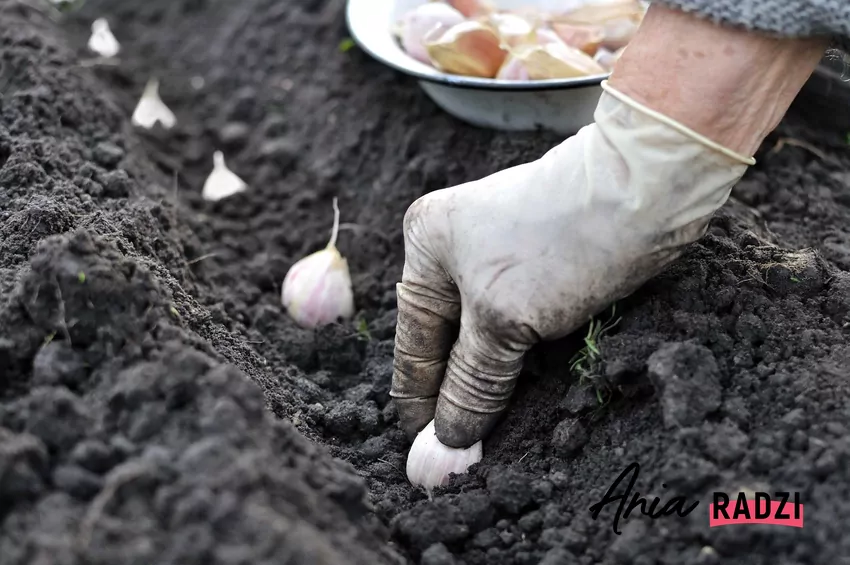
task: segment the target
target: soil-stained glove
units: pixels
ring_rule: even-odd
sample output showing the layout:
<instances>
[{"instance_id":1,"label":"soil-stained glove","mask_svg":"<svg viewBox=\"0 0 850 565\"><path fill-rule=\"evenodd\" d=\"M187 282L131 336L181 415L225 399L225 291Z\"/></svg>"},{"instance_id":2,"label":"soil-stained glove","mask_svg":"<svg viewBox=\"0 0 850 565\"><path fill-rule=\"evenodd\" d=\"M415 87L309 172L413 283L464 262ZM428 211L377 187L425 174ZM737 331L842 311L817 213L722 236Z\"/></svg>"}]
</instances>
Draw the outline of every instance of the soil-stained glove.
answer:
<instances>
[{"instance_id":1,"label":"soil-stained glove","mask_svg":"<svg viewBox=\"0 0 850 565\"><path fill-rule=\"evenodd\" d=\"M404 218L405 262L402 281L397 287L399 309L391 396L395 399L403 429L411 438L436 417L436 435L446 445L465 448L485 436L508 405L525 353L535 342L560 338L576 330L612 302L628 295L681 254L685 246L703 236L712 215L724 202L753 159L736 154L606 85L592 124L536 160L469 183L427 194L412 204Z\"/></svg>"}]
</instances>

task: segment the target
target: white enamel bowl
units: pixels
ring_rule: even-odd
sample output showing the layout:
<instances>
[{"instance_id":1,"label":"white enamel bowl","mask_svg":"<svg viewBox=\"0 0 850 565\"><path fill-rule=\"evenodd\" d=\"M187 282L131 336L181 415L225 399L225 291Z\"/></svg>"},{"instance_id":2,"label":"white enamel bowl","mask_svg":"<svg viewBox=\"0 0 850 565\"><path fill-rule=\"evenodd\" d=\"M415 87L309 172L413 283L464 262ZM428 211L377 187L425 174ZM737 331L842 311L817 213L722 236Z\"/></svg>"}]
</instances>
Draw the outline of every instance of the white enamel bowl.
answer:
<instances>
[{"instance_id":1,"label":"white enamel bowl","mask_svg":"<svg viewBox=\"0 0 850 565\"><path fill-rule=\"evenodd\" d=\"M602 90L600 84L608 75L598 75L573 79L557 79L537 81L508 81L460 76L443 73L406 55L392 35L392 28L403 14L429 0L347 0L347 24L353 40L369 55L388 66L416 78L423 89L438 106L460 119L477 126L500 130L521 131L548 129L566 136L573 134L593 121L593 114ZM537 5L542 9L563 8L566 0L497 0L496 5L504 9L516 9Z\"/></svg>"}]
</instances>

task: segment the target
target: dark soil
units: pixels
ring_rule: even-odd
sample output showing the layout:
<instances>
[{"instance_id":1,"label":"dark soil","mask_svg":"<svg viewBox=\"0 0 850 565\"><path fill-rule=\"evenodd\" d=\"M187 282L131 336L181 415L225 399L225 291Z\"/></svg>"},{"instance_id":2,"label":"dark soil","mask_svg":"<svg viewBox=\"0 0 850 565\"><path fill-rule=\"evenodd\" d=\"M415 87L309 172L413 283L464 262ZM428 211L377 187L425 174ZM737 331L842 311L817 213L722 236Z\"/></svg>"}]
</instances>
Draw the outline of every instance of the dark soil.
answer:
<instances>
[{"instance_id":1,"label":"dark soil","mask_svg":"<svg viewBox=\"0 0 850 565\"><path fill-rule=\"evenodd\" d=\"M789 119L771 139L704 239L679 262L617 307L623 320L599 341L604 360L581 380L570 374L568 361L581 339L549 344L535 351L509 414L485 444L485 461L431 499L408 485L403 472L407 447L389 398L395 313L394 287L404 262L400 220L410 202L428 191L467 181L541 155L560 140L549 134L498 134L468 127L439 112L411 82L339 43L345 36L342 0L89 0L82 12L58 22L18 0L1 0L0 113L0 564L332 564L420 563L430 565L529 564L850 564L850 273L850 160L843 132L809 129ZM347 225L338 245L350 263L359 313L356 322L308 332L293 325L279 305L280 283L292 262L326 244L336 195ZM799 491L806 510L803 530L760 525L708 529L708 504L714 491ZM608 507L594 520L589 509L629 463L642 466L635 488L650 497L684 497L701 505L686 518L631 516L612 531L615 507ZM176 130L135 131L128 117L151 74L161 77L163 97L179 116ZM201 201L200 190L218 147L252 190L212 206ZM120 66L94 64L84 48L91 20L106 15L123 47Z\"/></svg>"}]
</instances>

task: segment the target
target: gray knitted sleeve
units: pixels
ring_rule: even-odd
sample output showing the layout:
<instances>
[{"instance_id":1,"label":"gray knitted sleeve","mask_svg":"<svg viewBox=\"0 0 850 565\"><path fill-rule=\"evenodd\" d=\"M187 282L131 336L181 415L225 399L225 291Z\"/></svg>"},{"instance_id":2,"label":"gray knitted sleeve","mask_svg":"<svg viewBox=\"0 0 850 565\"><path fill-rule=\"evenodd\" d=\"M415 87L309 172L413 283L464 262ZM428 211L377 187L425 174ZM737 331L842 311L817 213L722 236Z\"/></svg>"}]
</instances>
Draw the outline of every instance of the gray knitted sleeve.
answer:
<instances>
[{"instance_id":1,"label":"gray knitted sleeve","mask_svg":"<svg viewBox=\"0 0 850 565\"><path fill-rule=\"evenodd\" d=\"M850 0L656 0L659 4L702 15L720 23L742 26L751 29L790 37L829 36L835 39L839 47L850 53Z\"/></svg>"}]
</instances>

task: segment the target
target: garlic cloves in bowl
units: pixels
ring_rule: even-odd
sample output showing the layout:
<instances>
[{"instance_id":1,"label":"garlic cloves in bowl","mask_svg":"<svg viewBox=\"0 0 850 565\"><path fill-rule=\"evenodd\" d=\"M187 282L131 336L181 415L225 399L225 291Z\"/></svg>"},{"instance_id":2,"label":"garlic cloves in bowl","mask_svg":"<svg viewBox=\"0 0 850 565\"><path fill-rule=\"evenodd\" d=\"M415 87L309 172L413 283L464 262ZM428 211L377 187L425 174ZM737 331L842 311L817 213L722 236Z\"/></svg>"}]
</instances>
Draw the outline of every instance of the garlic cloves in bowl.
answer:
<instances>
[{"instance_id":1,"label":"garlic cloves in bowl","mask_svg":"<svg viewBox=\"0 0 850 565\"><path fill-rule=\"evenodd\" d=\"M639 0L610 0L606 2L589 2L577 8L553 16L551 21L582 25L602 25L608 22L624 19L641 20L644 13L644 9Z\"/></svg>"},{"instance_id":2,"label":"garlic cloves in bowl","mask_svg":"<svg viewBox=\"0 0 850 565\"><path fill-rule=\"evenodd\" d=\"M138 103L133 113L131 122L135 125L151 130L158 121L165 129L170 129L176 125L176 117L172 111L164 104L159 95L159 83L157 79L152 78L147 83L141 98Z\"/></svg>"},{"instance_id":3,"label":"garlic cloves in bowl","mask_svg":"<svg viewBox=\"0 0 850 565\"><path fill-rule=\"evenodd\" d=\"M285 275L282 291L282 302L290 317L303 328L313 328L351 318L354 314L354 302L350 274L347 261L336 248L340 215L336 197L333 201L334 221L331 238L325 249L316 252L296 262Z\"/></svg>"},{"instance_id":4,"label":"garlic cloves in bowl","mask_svg":"<svg viewBox=\"0 0 850 565\"><path fill-rule=\"evenodd\" d=\"M563 44L563 41L551 28L539 26L535 31L527 43L539 45L545 45L551 43Z\"/></svg>"},{"instance_id":5,"label":"garlic cloves in bowl","mask_svg":"<svg viewBox=\"0 0 850 565\"><path fill-rule=\"evenodd\" d=\"M466 21L438 33L427 36L425 45L431 61L440 71L455 74L487 78L494 78L507 57L507 51L502 48L499 36L492 28L478 21Z\"/></svg>"},{"instance_id":6,"label":"garlic cloves in bowl","mask_svg":"<svg viewBox=\"0 0 850 565\"><path fill-rule=\"evenodd\" d=\"M516 56L513 53L508 55L508 57L498 72L495 78L501 80L526 81L530 78L526 67L524 61Z\"/></svg>"},{"instance_id":7,"label":"garlic cloves in bowl","mask_svg":"<svg viewBox=\"0 0 850 565\"><path fill-rule=\"evenodd\" d=\"M604 27L589 25L577 25L561 23L552 23L552 29L566 45L576 48L591 56L594 56L605 39Z\"/></svg>"},{"instance_id":8,"label":"garlic cloves in bowl","mask_svg":"<svg viewBox=\"0 0 850 565\"><path fill-rule=\"evenodd\" d=\"M120 45L111 31L108 23L105 18L98 18L93 22L91 27L92 33L88 41L88 48L95 53L104 58L113 58L120 52Z\"/></svg>"},{"instance_id":9,"label":"garlic cloves in bowl","mask_svg":"<svg viewBox=\"0 0 850 565\"><path fill-rule=\"evenodd\" d=\"M486 21L496 29L498 34L506 45L513 46L528 41L529 37L532 36L535 30L534 24L528 19L522 16L516 14L504 12L490 14Z\"/></svg>"},{"instance_id":10,"label":"garlic cloves in bowl","mask_svg":"<svg viewBox=\"0 0 850 565\"><path fill-rule=\"evenodd\" d=\"M606 23L604 27L604 38L602 45L610 50L618 50L624 48L634 37L642 20L636 19L620 19Z\"/></svg>"},{"instance_id":11,"label":"garlic cloves in bowl","mask_svg":"<svg viewBox=\"0 0 850 565\"><path fill-rule=\"evenodd\" d=\"M402 47L406 53L423 63L430 63L428 52L424 44L424 39L429 33L439 29L449 28L466 20L462 14L450 5L439 2L431 2L419 6L405 14L399 21L397 31Z\"/></svg>"},{"instance_id":12,"label":"garlic cloves in bowl","mask_svg":"<svg viewBox=\"0 0 850 565\"><path fill-rule=\"evenodd\" d=\"M638 0L614 0L602 3L590 3L571 11L553 16L550 23L556 30L561 23L571 26L593 26L601 29L603 37L601 44L611 51L615 51L625 46L634 36L643 18L645 12L644 8Z\"/></svg>"},{"instance_id":13,"label":"garlic cloves in bowl","mask_svg":"<svg viewBox=\"0 0 850 565\"><path fill-rule=\"evenodd\" d=\"M412 484L423 487L430 494L435 487L448 484L451 474L462 474L467 472L470 466L481 461L483 454L482 442L479 441L470 447L465 449L452 448L440 442L436 435L435 423L433 420L417 435L409 452L406 468L407 477Z\"/></svg>"},{"instance_id":14,"label":"garlic cloves in bowl","mask_svg":"<svg viewBox=\"0 0 850 565\"><path fill-rule=\"evenodd\" d=\"M532 80L538 80L572 78L603 74L607 72L604 68L591 57L578 49L571 47L559 42L554 42L541 45L522 45L512 50L510 57L507 64L511 67L510 74L515 75L526 76ZM508 71L504 66L498 74L507 75ZM524 67L524 73L520 74L518 70L519 66Z\"/></svg>"},{"instance_id":15,"label":"garlic cloves in bowl","mask_svg":"<svg viewBox=\"0 0 850 565\"><path fill-rule=\"evenodd\" d=\"M215 202L246 190L247 184L227 167L222 151L215 151L213 159L213 169L205 182L202 193L203 200Z\"/></svg>"},{"instance_id":16,"label":"garlic cloves in bowl","mask_svg":"<svg viewBox=\"0 0 850 565\"><path fill-rule=\"evenodd\" d=\"M625 47L613 52L601 46L594 57L594 60L607 70L612 71L616 63L619 59L624 51Z\"/></svg>"}]
</instances>

